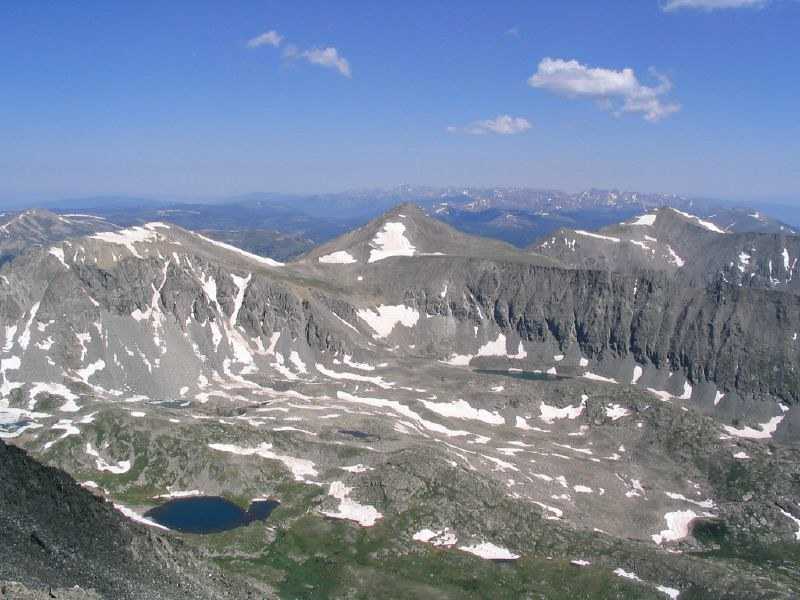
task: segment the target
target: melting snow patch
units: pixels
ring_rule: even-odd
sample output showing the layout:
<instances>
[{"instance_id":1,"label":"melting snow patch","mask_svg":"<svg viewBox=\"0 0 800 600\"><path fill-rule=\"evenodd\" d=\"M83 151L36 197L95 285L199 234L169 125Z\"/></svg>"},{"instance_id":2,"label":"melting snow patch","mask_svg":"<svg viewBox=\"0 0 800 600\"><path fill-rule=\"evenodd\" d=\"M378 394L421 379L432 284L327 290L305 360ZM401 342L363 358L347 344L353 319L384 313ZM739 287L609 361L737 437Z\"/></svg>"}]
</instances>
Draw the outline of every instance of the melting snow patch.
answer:
<instances>
[{"instance_id":1,"label":"melting snow patch","mask_svg":"<svg viewBox=\"0 0 800 600\"><path fill-rule=\"evenodd\" d=\"M672 499L677 500L681 500L698 506L703 508L710 509L714 508L715 505L713 500L710 499L702 501L697 501L686 497L682 494L670 492L665 492L665 495Z\"/></svg>"},{"instance_id":2,"label":"melting snow patch","mask_svg":"<svg viewBox=\"0 0 800 600\"><path fill-rule=\"evenodd\" d=\"M336 392L339 400L366 405L376 408L382 408L390 410L413 421L427 430L442 434L451 437L456 437L469 435L469 432L461 430L452 430L442 425L423 419L419 414L397 401L374 398L359 397L341 390Z\"/></svg>"},{"instance_id":3,"label":"melting snow patch","mask_svg":"<svg viewBox=\"0 0 800 600\"><path fill-rule=\"evenodd\" d=\"M738 255L738 260L739 264L736 266L741 273L745 272L747 266L749 266L751 259L751 255L743 251Z\"/></svg>"},{"instance_id":4,"label":"melting snow patch","mask_svg":"<svg viewBox=\"0 0 800 600\"><path fill-rule=\"evenodd\" d=\"M590 566L591 562L586 560L580 559L574 559L570 561L570 564L581 567Z\"/></svg>"},{"instance_id":5,"label":"melting snow patch","mask_svg":"<svg viewBox=\"0 0 800 600\"><path fill-rule=\"evenodd\" d=\"M44 445L44 449L46 450L53 446L57 442L62 440L71 435L80 435L80 430L74 426L72 420L68 419L63 419L51 426L51 430L60 430L65 432L58 438L48 442Z\"/></svg>"},{"instance_id":6,"label":"melting snow patch","mask_svg":"<svg viewBox=\"0 0 800 600\"><path fill-rule=\"evenodd\" d=\"M618 384L618 383L615 379L606 377L587 371L581 376L587 379L609 383Z\"/></svg>"},{"instance_id":7,"label":"melting snow patch","mask_svg":"<svg viewBox=\"0 0 800 600\"><path fill-rule=\"evenodd\" d=\"M616 243L620 243L620 238L598 234L582 230L575 230L575 233L580 235L611 242Z\"/></svg>"},{"instance_id":8,"label":"melting snow patch","mask_svg":"<svg viewBox=\"0 0 800 600\"><path fill-rule=\"evenodd\" d=\"M403 305L381 305L374 311L367 309L362 309L357 312L358 317L365 321L375 332L374 338L385 338L390 335L394 328L398 323L408 327L412 327L416 325L419 319L419 313L416 309Z\"/></svg>"},{"instance_id":9,"label":"melting snow patch","mask_svg":"<svg viewBox=\"0 0 800 600\"><path fill-rule=\"evenodd\" d=\"M216 444L209 444L210 448L218 451L236 454L246 456L256 455L268 459L281 461L293 474L296 481L306 481L306 477L319 475L313 462L311 461L278 454L272 451L272 444L264 443L252 448L246 448L237 446L233 444Z\"/></svg>"},{"instance_id":10,"label":"melting snow patch","mask_svg":"<svg viewBox=\"0 0 800 600\"><path fill-rule=\"evenodd\" d=\"M666 402L671 402L673 396L669 392L661 390L657 390L652 388L647 388L647 392L648 391L658 397L661 401Z\"/></svg>"},{"instance_id":11,"label":"melting snow patch","mask_svg":"<svg viewBox=\"0 0 800 600\"><path fill-rule=\"evenodd\" d=\"M306 365L305 364L300 357L297 351L293 350L290 354L289 361L293 364L295 368L299 373L303 374L307 373Z\"/></svg>"},{"instance_id":12,"label":"melting snow patch","mask_svg":"<svg viewBox=\"0 0 800 600\"><path fill-rule=\"evenodd\" d=\"M116 509L126 517L138 523L168 531L168 528L161 525L151 520L120 504L115 503L114 508Z\"/></svg>"},{"instance_id":13,"label":"melting snow patch","mask_svg":"<svg viewBox=\"0 0 800 600\"><path fill-rule=\"evenodd\" d=\"M391 388L393 384L385 381L381 376L369 376L346 372L337 372L326 368L323 364L317 363L315 366L316 370L321 374L332 379L347 380L371 383L385 389Z\"/></svg>"},{"instance_id":14,"label":"melting snow patch","mask_svg":"<svg viewBox=\"0 0 800 600\"><path fill-rule=\"evenodd\" d=\"M459 546L460 550L474 555L484 559L493 560L514 560L519 558L519 555L511 552L508 549L500 547L490 542L483 542L478 544L474 544L469 546Z\"/></svg>"},{"instance_id":15,"label":"melting snow patch","mask_svg":"<svg viewBox=\"0 0 800 600\"><path fill-rule=\"evenodd\" d=\"M357 465L339 467L343 470L352 473L363 473L368 471L373 470L373 468L362 464L355 464Z\"/></svg>"},{"instance_id":16,"label":"melting snow patch","mask_svg":"<svg viewBox=\"0 0 800 600\"><path fill-rule=\"evenodd\" d=\"M318 262L328 264L351 264L357 262L355 258L352 255L345 251L337 251L332 253L319 257Z\"/></svg>"},{"instance_id":17,"label":"melting snow patch","mask_svg":"<svg viewBox=\"0 0 800 600\"><path fill-rule=\"evenodd\" d=\"M49 250L49 254L55 256L62 264L65 268L69 269L68 265L65 261L65 257L63 249L60 247L51 247Z\"/></svg>"},{"instance_id":18,"label":"melting snow patch","mask_svg":"<svg viewBox=\"0 0 800 600\"><path fill-rule=\"evenodd\" d=\"M553 424L554 420L561 419L568 419L572 420L581 415L585 407L587 396L583 395L580 404L575 406L571 405L561 408L545 404L543 401L540 405L540 414L539 418L547 424Z\"/></svg>"},{"instance_id":19,"label":"melting snow patch","mask_svg":"<svg viewBox=\"0 0 800 600\"><path fill-rule=\"evenodd\" d=\"M90 236L90 238L100 240L112 244L125 246L134 257L142 259L142 257L137 251L134 244L154 241L158 239L158 234L151 230L139 226L117 231L102 232Z\"/></svg>"},{"instance_id":20,"label":"melting snow patch","mask_svg":"<svg viewBox=\"0 0 800 600\"><path fill-rule=\"evenodd\" d=\"M438 547L451 547L457 543L457 537L455 533L446 528L436 531L425 528L413 534L412 539L419 542L428 543Z\"/></svg>"},{"instance_id":21,"label":"melting snow patch","mask_svg":"<svg viewBox=\"0 0 800 600\"><path fill-rule=\"evenodd\" d=\"M339 500L339 506L337 511L321 511L324 515L332 518L349 520L357 522L361 526L368 527L373 526L383 515L373 507L368 505L363 505L348 497L353 488L347 487L342 481L335 481L330 484L329 495Z\"/></svg>"},{"instance_id":22,"label":"melting snow patch","mask_svg":"<svg viewBox=\"0 0 800 600\"><path fill-rule=\"evenodd\" d=\"M729 434L738 437L752 439L770 439L777 429L778 425L782 422L784 415L779 415L771 419L767 422L759 425L760 429L755 429L748 426L740 429L730 426L724 426L725 431Z\"/></svg>"},{"instance_id":23,"label":"melting snow patch","mask_svg":"<svg viewBox=\"0 0 800 600\"><path fill-rule=\"evenodd\" d=\"M267 266L276 267L284 266L284 264L273 259L256 255L245 251L237 247L206 237L193 231L193 235L213 245L217 246L244 257Z\"/></svg>"},{"instance_id":24,"label":"melting snow patch","mask_svg":"<svg viewBox=\"0 0 800 600\"><path fill-rule=\"evenodd\" d=\"M679 268L684 266L685 262L673 249L670 245L667 245L667 249L674 264Z\"/></svg>"},{"instance_id":25,"label":"melting snow patch","mask_svg":"<svg viewBox=\"0 0 800 600\"><path fill-rule=\"evenodd\" d=\"M375 367L371 365L364 363L360 363L352 361L352 356L348 355L344 355L342 361L345 365L355 369L367 371L374 371Z\"/></svg>"},{"instance_id":26,"label":"melting snow patch","mask_svg":"<svg viewBox=\"0 0 800 600\"><path fill-rule=\"evenodd\" d=\"M522 430L533 430L545 432L545 430L540 429L536 427L532 427L528 425L527 421L524 417L520 416L515 416L515 427Z\"/></svg>"},{"instance_id":27,"label":"melting snow patch","mask_svg":"<svg viewBox=\"0 0 800 600\"><path fill-rule=\"evenodd\" d=\"M786 517L792 520L798 529L795 533L795 539L800 541L800 519L799 519L787 511L783 509L779 508L780 512Z\"/></svg>"},{"instance_id":28,"label":"melting snow patch","mask_svg":"<svg viewBox=\"0 0 800 600\"><path fill-rule=\"evenodd\" d=\"M507 354L506 345L506 336L503 334L499 334L496 340L488 342L480 347L478 351L478 356L502 356Z\"/></svg>"},{"instance_id":29,"label":"melting snow patch","mask_svg":"<svg viewBox=\"0 0 800 600\"><path fill-rule=\"evenodd\" d=\"M505 419L500 414L483 409L478 409L474 408L467 402L463 400L459 400L448 403L442 403L430 402L426 400L419 401L429 410L443 416L455 418L477 420L492 425L501 425L505 423Z\"/></svg>"},{"instance_id":30,"label":"melting snow patch","mask_svg":"<svg viewBox=\"0 0 800 600\"><path fill-rule=\"evenodd\" d=\"M416 249L411 243L405 235L406 228L404 224L399 222L388 222L384 224L383 229L377 233L371 243L372 247L368 261L370 263L378 261L394 256L414 256Z\"/></svg>"},{"instance_id":31,"label":"melting snow patch","mask_svg":"<svg viewBox=\"0 0 800 600\"><path fill-rule=\"evenodd\" d=\"M621 568L617 568L612 572L617 576L635 581L642 581L635 573L626 571Z\"/></svg>"},{"instance_id":32,"label":"melting snow patch","mask_svg":"<svg viewBox=\"0 0 800 600\"><path fill-rule=\"evenodd\" d=\"M185 491L172 491L168 493L155 496L154 495L154 499L161 499L182 498L200 496L204 494L199 490L187 490Z\"/></svg>"},{"instance_id":33,"label":"melting snow patch","mask_svg":"<svg viewBox=\"0 0 800 600\"><path fill-rule=\"evenodd\" d=\"M96 459L96 466L99 471L106 471L115 474L123 474L129 471L132 465L131 461L127 460L121 461L115 464L111 464L105 461L100 455L98 451L93 448L92 444L87 442L85 449L86 454L90 455Z\"/></svg>"},{"instance_id":34,"label":"melting snow patch","mask_svg":"<svg viewBox=\"0 0 800 600\"><path fill-rule=\"evenodd\" d=\"M703 220L696 216L679 210L674 208L670 208L675 212L683 216L688 219L693 220L697 224L706 229L713 232L721 234L727 233L712 222Z\"/></svg>"},{"instance_id":35,"label":"melting snow patch","mask_svg":"<svg viewBox=\"0 0 800 600\"><path fill-rule=\"evenodd\" d=\"M638 216L635 220L630 223L630 225L645 226L650 226L654 225L656 221L657 215L656 213L651 213Z\"/></svg>"},{"instance_id":36,"label":"melting snow patch","mask_svg":"<svg viewBox=\"0 0 800 600\"><path fill-rule=\"evenodd\" d=\"M605 410L606 412L606 416L610 418L614 421L631 414L630 411L623 407L618 404L611 404L606 406Z\"/></svg>"},{"instance_id":37,"label":"melting snow patch","mask_svg":"<svg viewBox=\"0 0 800 600\"><path fill-rule=\"evenodd\" d=\"M86 366L85 368L76 370L76 373L82 381L87 382L89 378L93 376L96 373L104 369L106 365L103 359L98 359L98 360Z\"/></svg>"},{"instance_id":38,"label":"melting snow patch","mask_svg":"<svg viewBox=\"0 0 800 600\"><path fill-rule=\"evenodd\" d=\"M677 600L681 592L677 589L661 585L655 586L658 591L668 596L672 600Z\"/></svg>"},{"instance_id":39,"label":"melting snow patch","mask_svg":"<svg viewBox=\"0 0 800 600\"><path fill-rule=\"evenodd\" d=\"M693 520L699 516L693 511L688 509L684 511L678 511L670 512L664 515L664 519L667 524L667 529L663 530L658 534L653 534L651 537L656 544L684 539L689 533L689 526Z\"/></svg>"}]
</instances>

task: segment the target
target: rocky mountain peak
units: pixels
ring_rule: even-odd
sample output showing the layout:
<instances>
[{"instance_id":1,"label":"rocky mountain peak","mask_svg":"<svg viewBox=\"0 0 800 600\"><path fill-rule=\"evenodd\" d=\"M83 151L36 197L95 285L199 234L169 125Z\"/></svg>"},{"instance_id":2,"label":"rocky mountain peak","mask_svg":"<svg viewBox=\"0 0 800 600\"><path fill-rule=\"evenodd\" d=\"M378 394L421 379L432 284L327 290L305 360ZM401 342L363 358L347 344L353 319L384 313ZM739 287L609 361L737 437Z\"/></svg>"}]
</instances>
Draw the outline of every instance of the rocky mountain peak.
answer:
<instances>
[{"instance_id":1,"label":"rocky mountain peak","mask_svg":"<svg viewBox=\"0 0 800 600\"><path fill-rule=\"evenodd\" d=\"M533 260L530 256L503 242L467 235L430 216L420 207L412 203L402 203L358 229L317 248L301 259L306 263L366 265L397 257L413 257L418 258L436 256L511 258L518 260Z\"/></svg>"}]
</instances>

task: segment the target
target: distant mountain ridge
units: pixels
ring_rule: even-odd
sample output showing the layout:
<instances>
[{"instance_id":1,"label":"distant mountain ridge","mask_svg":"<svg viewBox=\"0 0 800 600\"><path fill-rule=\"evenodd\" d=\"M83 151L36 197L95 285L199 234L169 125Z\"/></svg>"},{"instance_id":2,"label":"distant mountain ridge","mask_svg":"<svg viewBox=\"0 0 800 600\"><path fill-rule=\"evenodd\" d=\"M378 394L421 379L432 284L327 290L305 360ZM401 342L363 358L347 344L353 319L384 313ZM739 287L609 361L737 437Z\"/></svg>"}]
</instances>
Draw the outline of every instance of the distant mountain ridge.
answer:
<instances>
[{"instance_id":1,"label":"distant mountain ridge","mask_svg":"<svg viewBox=\"0 0 800 600\"><path fill-rule=\"evenodd\" d=\"M31 209L16 213L5 213L0 218L0 262L6 261L35 246L45 246L65 239L87 235L97 232L117 229L116 225L99 216L88 214L57 214L44 209Z\"/></svg>"},{"instance_id":2,"label":"distant mountain ridge","mask_svg":"<svg viewBox=\"0 0 800 600\"><path fill-rule=\"evenodd\" d=\"M323 243L359 227L404 202L415 203L436 218L466 233L498 239L522 248L560 228L593 230L620 222L648 210L668 206L717 220L723 229L735 231L781 232L792 228L767 216L763 211L734 207L723 202L691 198L672 194L631 192L593 189L577 193L522 187L480 188L476 187L395 186L397 187L318 194L252 193L204 202L181 202L135 198L98 197L53 203L62 212L87 212L101 216L122 226L139 225L153 221L168 221L191 230L219 231L222 237L237 239L249 249L265 253L279 260L290 259L306 251L311 245ZM275 231L277 236L289 236L299 241L286 250L280 250L273 244L258 244L253 237L255 231Z\"/></svg>"},{"instance_id":3,"label":"distant mountain ridge","mask_svg":"<svg viewBox=\"0 0 800 600\"><path fill-rule=\"evenodd\" d=\"M531 251L549 256L573 267L600 269L626 273L651 270L677 274L687 287L702 287L719 284L800 292L800 274L797 267L800 254L800 237L790 228L767 220L759 214L726 214L703 218L672 208L662 208L639 216L625 222L596 231L561 229L529 247Z\"/></svg>"}]
</instances>

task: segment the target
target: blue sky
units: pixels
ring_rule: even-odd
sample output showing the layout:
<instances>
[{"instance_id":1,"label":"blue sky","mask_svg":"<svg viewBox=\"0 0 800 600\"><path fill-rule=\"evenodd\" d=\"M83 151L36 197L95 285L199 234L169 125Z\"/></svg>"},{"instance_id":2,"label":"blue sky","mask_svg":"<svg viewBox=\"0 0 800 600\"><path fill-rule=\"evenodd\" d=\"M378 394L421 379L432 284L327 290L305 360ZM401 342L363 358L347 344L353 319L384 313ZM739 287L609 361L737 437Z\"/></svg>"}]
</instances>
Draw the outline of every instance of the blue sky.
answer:
<instances>
[{"instance_id":1,"label":"blue sky","mask_svg":"<svg viewBox=\"0 0 800 600\"><path fill-rule=\"evenodd\" d=\"M663 0L561 0L505 2L268 2L106 2L2 2L0 46L0 201L112 193L182 198L222 196L257 191L328 191L404 183L442 185L519 185L576 190L593 186L747 199L798 199L800 188L800 3L795 0L672 0L672 8Z\"/></svg>"}]
</instances>

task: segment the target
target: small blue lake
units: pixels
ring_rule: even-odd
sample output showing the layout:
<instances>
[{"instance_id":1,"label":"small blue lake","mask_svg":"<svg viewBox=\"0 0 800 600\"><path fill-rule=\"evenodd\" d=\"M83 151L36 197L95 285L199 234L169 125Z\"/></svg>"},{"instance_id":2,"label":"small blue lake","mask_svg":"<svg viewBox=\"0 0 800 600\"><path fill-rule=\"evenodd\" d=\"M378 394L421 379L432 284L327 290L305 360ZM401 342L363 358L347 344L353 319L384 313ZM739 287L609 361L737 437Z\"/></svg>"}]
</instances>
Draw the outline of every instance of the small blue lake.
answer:
<instances>
[{"instance_id":1,"label":"small blue lake","mask_svg":"<svg viewBox=\"0 0 800 600\"><path fill-rule=\"evenodd\" d=\"M275 500L258 500L251 502L247 512L225 498L214 496L199 496L173 499L146 512L146 517L170 529L184 533L204 534L217 533L245 526L255 521L266 520L272 512L280 503Z\"/></svg>"}]
</instances>

